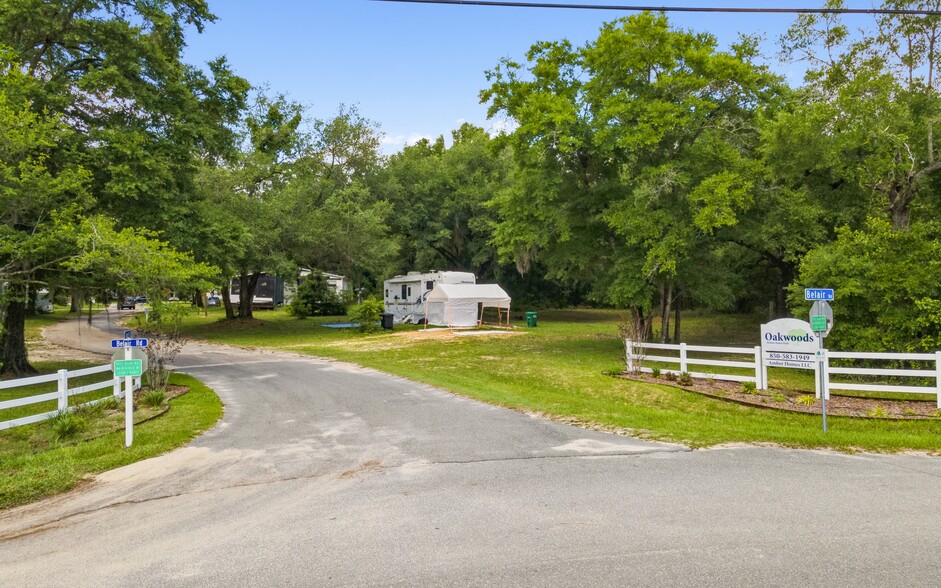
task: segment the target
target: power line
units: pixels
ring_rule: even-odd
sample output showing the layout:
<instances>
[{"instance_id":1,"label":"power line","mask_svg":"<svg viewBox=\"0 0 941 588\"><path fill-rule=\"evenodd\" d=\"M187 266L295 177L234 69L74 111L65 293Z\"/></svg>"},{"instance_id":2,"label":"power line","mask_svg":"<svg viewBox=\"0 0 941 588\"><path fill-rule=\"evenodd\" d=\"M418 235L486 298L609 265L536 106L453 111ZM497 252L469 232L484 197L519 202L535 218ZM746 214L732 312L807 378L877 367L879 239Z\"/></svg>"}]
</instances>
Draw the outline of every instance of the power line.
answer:
<instances>
[{"instance_id":1,"label":"power line","mask_svg":"<svg viewBox=\"0 0 941 588\"><path fill-rule=\"evenodd\" d=\"M761 8L743 7L712 7L612 5L530 2L519 2L484 0L373 0L371 1L425 4L460 5L494 7L570 9L600 10L636 12L648 11L657 12L735 13L810 14L847 14L929 16L941 16L941 10L907 9L855 9L845 8L841 9L823 8L785 8L765 7Z\"/></svg>"}]
</instances>

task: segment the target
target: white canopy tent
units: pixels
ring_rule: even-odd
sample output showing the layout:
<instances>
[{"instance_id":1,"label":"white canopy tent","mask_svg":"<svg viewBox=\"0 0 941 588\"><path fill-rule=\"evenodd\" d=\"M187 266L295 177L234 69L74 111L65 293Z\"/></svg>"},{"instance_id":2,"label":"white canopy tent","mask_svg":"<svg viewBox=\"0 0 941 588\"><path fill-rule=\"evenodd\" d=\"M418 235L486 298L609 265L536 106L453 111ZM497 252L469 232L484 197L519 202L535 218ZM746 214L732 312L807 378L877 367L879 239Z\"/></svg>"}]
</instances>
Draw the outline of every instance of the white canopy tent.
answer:
<instances>
[{"instance_id":1,"label":"white canopy tent","mask_svg":"<svg viewBox=\"0 0 941 588\"><path fill-rule=\"evenodd\" d=\"M484 308L497 308L501 322L503 315L502 309L506 309L506 321L509 326L509 313L511 298L498 284L437 284L425 299L425 314L426 324L453 327L471 327L480 324Z\"/></svg>"}]
</instances>

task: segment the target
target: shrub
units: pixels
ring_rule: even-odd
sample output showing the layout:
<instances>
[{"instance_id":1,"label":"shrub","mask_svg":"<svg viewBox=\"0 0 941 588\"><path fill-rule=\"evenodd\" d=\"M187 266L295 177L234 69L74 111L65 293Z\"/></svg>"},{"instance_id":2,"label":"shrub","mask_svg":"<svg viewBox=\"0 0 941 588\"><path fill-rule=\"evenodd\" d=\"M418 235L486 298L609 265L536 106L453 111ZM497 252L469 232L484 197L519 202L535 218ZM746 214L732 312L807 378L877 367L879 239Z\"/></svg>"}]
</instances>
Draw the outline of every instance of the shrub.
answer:
<instances>
[{"instance_id":1,"label":"shrub","mask_svg":"<svg viewBox=\"0 0 941 588\"><path fill-rule=\"evenodd\" d=\"M359 323L359 328L360 332L368 333L378 331L380 328L379 322L384 311L384 305L382 301L371 298L363 301L363 303L350 309L349 315L352 320Z\"/></svg>"},{"instance_id":2,"label":"shrub","mask_svg":"<svg viewBox=\"0 0 941 588\"><path fill-rule=\"evenodd\" d=\"M120 409L120 399L112 395L106 398L97 404L102 408L103 411L112 411Z\"/></svg>"},{"instance_id":3,"label":"shrub","mask_svg":"<svg viewBox=\"0 0 941 588\"><path fill-rule=\"evenodd\" d=\"M783 394L777 393L779 394L776 394L772 397L774 401L779 403L783 403L787 401L787 397Z\"/></svg>"},{"instance_id":4,"label":"shrub","mask_svg":"<svg viewBox=\"0 0 941 588\"><path fill-rule=\"evenodd\" d=\"M888 416L887 411L883 407L877 406L867 412L867 416L875 418L884 418Z\"/></svg>"},{"instance_id":5,"label":"shrub","mask_svg":"<svg viewBox=\"0 0 941 588\"><path fill-rule=\"evenodd\" d=\"M757 394L757 389L755 382L751 382L745 381L747 382L742 382L742 392L748 394Z\"/></svg>"},{"instance_id":6,"label":"shrub","mask_svg":"<svg viewBox=\"0 0 941 588\"><path fill-rule=\"evenodd\" d=\"M813 406L816 402L815 396L807 395L802 395L797 398L797 403L802 405L809 406Z\"/></svg>"},{"instance_id":7,"label":"shrub","mask_svg":"<svg viewBox=\"0 0 941 588\"><path fill-rule=\"evenodd\" d=\"M677 380L677 375L672 372L668 371L663 373L663 376L667 381L674 382Z\"/></svg>"},{"instance_id":8,"label":"shrub","mask_svg":"<svg viewBox=\"0 0 941 588\"><path fill-rule=\"evenodd\" d=\"M295 317L304 318L311 316L330 316L345 315L347 311L345 302L335 291L321 272L315 272L304 278L299 284L296 292L290 303L290 311Z\"/></svg>"},{"instance_id":9,"label":"shrub","mask_svg":"<svg viewBox=\"0 0 941 588\"><path fill-rule=\"evenodd\" d=\"M155 408L159 407L163 404L165 397L165 392L162 390L151 390L141 397L140 401L143 405Z\"/></svg>"},{"instance_id":10,"label":"shrub","mask_svg":"<svg viewBox=\"0 0 941 588\"><path fill-rule=\"evenodd\" d=\"M652 376L655 378L660 378L662 370L658 367L654 367L653 369L652 367Z\"/></svg>"},{"instance_id":11,"label":"shrub","mask_svg":"<svg viewBox=\"0 0 941 588\"><path fill-rule=\"evenodd\" d=\"M54 441L58 442L64 439L72 437L83 431L87 428L87 422L82 418L68 411L61 411L50 417Z\"/></svg>"},{"instance_id":12,"label":"shrub","mask_svg":"<svg viewBox=\"0 0 941 588\"><path fill-rule=\"evenodd\" d=\"M689 372L682 372L679 376L678 380L681 385L690 385L693 383L693 379Z\"/></svg>"}]
</instances>

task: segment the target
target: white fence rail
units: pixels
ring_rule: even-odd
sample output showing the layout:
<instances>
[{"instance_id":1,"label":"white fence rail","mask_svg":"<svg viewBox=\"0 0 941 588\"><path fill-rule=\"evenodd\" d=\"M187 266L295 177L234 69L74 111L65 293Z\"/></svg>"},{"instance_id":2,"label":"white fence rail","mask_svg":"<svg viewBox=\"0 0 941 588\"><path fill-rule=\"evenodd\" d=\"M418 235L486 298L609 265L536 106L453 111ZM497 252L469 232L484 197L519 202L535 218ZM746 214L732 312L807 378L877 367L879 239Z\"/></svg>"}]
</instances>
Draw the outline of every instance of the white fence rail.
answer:
<instances>
[{"instance_id":1,"label":"white fence rail","mask_svg":"<svg viewBox=\"0 0 941 588\"><path fill-rule=\"evenodd\" d=\"M941 351L930 353L888 353L827 351L823 353L824 377L827 397L830 390L921 394L936 396L937 407L941 409ZM643 361L679 365L678 370L661 368L661 372L677 374L688 373L693 377L744 382L755 382L757 389L767 389L767 368L761 348L716 347L681 344L659 344L626 340L627 371L639 371L652 374L654 368L642 366ZM840 359L897 362L924 362L924 369L913 369L831 366L830 361ZM931 380L927 385L912 385L890 384L882 382L863 383L835 381L831 378L835 376L858 376L870 378L891 377L921 378ZM748 375L695 372L689 366L711 366L754 370L755 376ZM688 357L690 352L749 356L748 361L735 361L693 358ZM679 356L649 355L647 349L677 351ZM820 398L819 378L815 376L816 394ZM815 375L819 368L814 367Z\"/></svg>"},{"instance_id":2,"label":"white fence rail","mask_svg":"<svg viewBox=\"0 0 941 588\"><path fill-rule=\"evenodd\" d=\"M110 364L98 366L76 370L59 370L56 374L51 374L0 382L0 390L6 390L56 382L56 391L29 396L0 402L0 410L22 407L54 400L58 401L56 410L36 414L0 422L0 431L42 421L62 411L71 410L78 407L96 404L105 400L109 396L70 407L69 402L70 397L108 388L112 389L112 396L123 399L124 393L121 385L122 379L113 377L103 381L70 388L69 381L77 378L104 373L111 373L112 369ZM134 378L134 390L140 389L140 378Z\"/></svg>"},{"instance_id":3,"label":"white fence rail","mask_svg":"<svg viewBox=\"0 0 941 588\"><path fill-rule=\"evenodd\" d=\"M941 351L930 353L886 353L826 351L824 365L828 390L839 390L873 392L894 392L932 395L936 396L937 407L941 409ZM830 365L831 359L925 362L926 367L922 369L908 369L857 367L839 367ZM831 375L851 375L856 376L925 378L931 380L930 384L917 386L879 383L871 384L833 381Z\"/></svg>"},{"instance_id":4,"label":"white fence rail","mask_svg":"<svg viewBox=\"0 0 941 588\"><path fill-rule=\"evenodd\" d=\"M664 344L626 341L627 370L653 373L653 368L636 365L637 360L671 364L678 364L678 370L660 368L661 373L670 373L678 375L686 373L693 377L742 382L754 382L757 389L764 389L761 348L697 346L683 343L677 344ZM714 372L691 371L690 366L704 366L747 369L754 372L754 375L748 375ZM690 352L701 354L736 355L747 356L747 360L738 361L734 360L694 358L689 356ZM678 352L678 356L647 355L648 349L674 351Z\"/></svg>"}]
</instances>

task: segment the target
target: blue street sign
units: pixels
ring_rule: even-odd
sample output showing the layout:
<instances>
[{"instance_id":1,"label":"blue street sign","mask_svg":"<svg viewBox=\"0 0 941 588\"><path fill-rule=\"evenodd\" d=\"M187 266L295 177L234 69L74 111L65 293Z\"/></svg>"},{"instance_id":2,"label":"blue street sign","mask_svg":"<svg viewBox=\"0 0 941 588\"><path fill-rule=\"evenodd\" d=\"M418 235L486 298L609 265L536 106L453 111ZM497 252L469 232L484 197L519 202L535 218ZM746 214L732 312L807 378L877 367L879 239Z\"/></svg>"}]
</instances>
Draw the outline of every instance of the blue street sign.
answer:
<instances>
[{"instance_id":1,"label":"blue street sign","mask_svg":"<svg viewBox=\"0 0 941 588\"><path fill-rule=\"evenodd\" d=\"M805 291L805 300L810 301L830 301L834 300L834 289L808 288Z\"/></svg>"},{"instance_id":2,"label":"blue street sign","mask_svg":"<svg viewBox=\"0 0 941 588\"><path fill-rule=\"evenodd\" d=\"M115 339L111 341L111 348L126 348L147 347L148 343L148 339L144 338L139 339Z\"/></svg>"}]
</instances>

